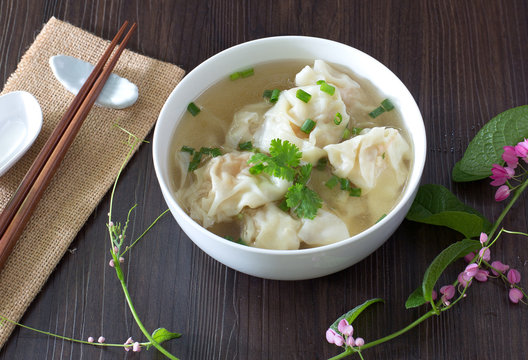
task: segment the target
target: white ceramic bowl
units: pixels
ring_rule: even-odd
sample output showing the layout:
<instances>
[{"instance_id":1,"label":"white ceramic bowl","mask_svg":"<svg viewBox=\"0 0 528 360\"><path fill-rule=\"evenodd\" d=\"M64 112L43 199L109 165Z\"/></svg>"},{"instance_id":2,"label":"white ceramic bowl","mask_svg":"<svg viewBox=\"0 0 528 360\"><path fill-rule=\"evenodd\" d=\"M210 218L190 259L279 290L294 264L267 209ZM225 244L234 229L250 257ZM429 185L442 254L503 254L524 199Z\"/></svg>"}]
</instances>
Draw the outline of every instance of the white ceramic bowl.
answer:
<instances>
[{"instance_id":1,"label":"white ceramic bowl","mask_svg":"<svg viewBox=\"0 0 528 360\"><path fill-rule=\"evenodd\" d=\"M388 69L378 61L362 52L346 45L325 39L295 36L283 36L250 41L225 50L202 63L187 75L176 87L167 100L159 116L154 134L153 147L154 165L163 195L173 215L180 226L193 242L210 256L222 263L241 272L264 278L283 280L295 280L315 278L333 273L349 267L369 255L386 241L402 222L417 192L425 161L426 151L426 137L422 117L414 99L402 82ZM345 240L321 247L298 250L269 250L240 245L209 232L189 217L178 204L170 187L169 162L172 156L169 151L171 142L188 104L196 99L205 89L234 72L260 63L287 59L310 60L320 59L349 68L358 75L368 79L392 101L400 112L411 138L414 156L409 180L401 200L386 217L373 226L359 234Z\"/></svg>"}]
</instances>

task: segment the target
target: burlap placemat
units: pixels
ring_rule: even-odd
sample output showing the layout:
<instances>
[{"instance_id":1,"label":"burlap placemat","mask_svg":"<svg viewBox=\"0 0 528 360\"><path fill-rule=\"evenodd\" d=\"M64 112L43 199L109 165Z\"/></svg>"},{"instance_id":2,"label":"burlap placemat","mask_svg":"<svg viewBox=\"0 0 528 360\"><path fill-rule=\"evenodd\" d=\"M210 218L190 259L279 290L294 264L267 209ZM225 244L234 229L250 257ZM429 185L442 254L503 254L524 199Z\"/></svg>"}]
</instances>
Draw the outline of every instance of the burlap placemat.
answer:
<instances>
[{"instance_id":1,"label":"burlap placemat","mask_svg":"<svg viewBox=\"0 0 528 360\"><path fill-rule=\"evenodd\" d=\"M162 62L125 50L113 72L130 80L138 86L139 98L136 104L124 110L117 110L95 107L91 111L26 228L0 275L0 314L13 320L19 320L31 302L40 290L76 235L112 184L127 153L126 138L123 132L112 125L116 122L142 139L147 135L155 122L165 100L184 74L183 70L174 65ZM66 91L54 77L48 63L49 57L59 54L71 55L95 64L106 48L109 42L64 22L51 18L22 58L16 70L7 81L2 94L17 90L26 90L36 97L42 108L44 121L42 130L35 143L24 157L0 179L0 210L4 208L36 156L73 99L73 95ZM10 324L2 323L0 327L0 348L4 344L13 329Z\"/></svg>"}]
</instances>

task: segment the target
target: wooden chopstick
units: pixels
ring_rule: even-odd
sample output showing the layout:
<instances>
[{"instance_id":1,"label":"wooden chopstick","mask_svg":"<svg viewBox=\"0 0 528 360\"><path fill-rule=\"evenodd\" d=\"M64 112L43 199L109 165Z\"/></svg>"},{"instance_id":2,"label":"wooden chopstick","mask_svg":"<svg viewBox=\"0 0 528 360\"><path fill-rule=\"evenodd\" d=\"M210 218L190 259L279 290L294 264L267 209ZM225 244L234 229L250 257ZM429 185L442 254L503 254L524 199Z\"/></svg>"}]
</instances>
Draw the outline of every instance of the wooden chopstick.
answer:
<instances>
[{"instance_id":1,"label":"wooden chopstick","mask_svg":"<svg viewBox=\"0 0 528 360\"><path fill-rule=\"evenodd\" d=\"M105 65L128 25L128 21L125 21L88 78L37 157L13 197L0 215L0 269L2 268L37 204L56 171L84 121L116 64L128 41L137 27L134 23L119 46L109 63Z\"/></svg>"}]
</instances>

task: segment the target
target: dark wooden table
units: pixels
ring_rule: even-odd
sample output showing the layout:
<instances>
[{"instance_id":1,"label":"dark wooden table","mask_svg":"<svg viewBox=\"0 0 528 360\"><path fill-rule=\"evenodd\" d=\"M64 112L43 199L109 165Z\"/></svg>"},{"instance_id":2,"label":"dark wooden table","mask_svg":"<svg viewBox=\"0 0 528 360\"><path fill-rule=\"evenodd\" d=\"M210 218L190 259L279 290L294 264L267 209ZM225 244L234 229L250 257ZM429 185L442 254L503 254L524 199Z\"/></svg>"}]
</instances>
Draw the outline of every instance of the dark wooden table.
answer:
<instances>
[{"instance_id":1,"label":"dark wooden table","mask_svg":"<svg viewBox=\"0 0 528 360\"><path fill-rule=\"evenodd\" d=\"M380 60L401 78L414 96L422 112L428 136L428 153L423 182L443 184L491 219L495 219L504 205L493 203L493 190L486 181L460 185L450 182L451 169L479 128L497 113L528 102L528 3L522 0L440 1L225 1L154 1L0 0L0 85L4 83L45 22L53 16L109 39L125 19L138 22L138 31L128 47L137 52L178 65L189 71L205 59L232 45L267 36L295 34L323 37L349 44ZM411 323L423 310L404 310L405 299L419 284L429 262L450 243L461 238L454 232L405 221L387 243L361 263L334 275L307 281L285 282L265 280L238 273L214 261L193 245L171 216L166 216L130 255L126 265L128 284L140 315L149 330L162 326L184 335L165 346L180 359L326 359L339 351L325 341L325 330L338 315L369 298L382 297L387 303L365 313L355 324L356 335L371 341ZM143 339L127 308L114 272L109 268L105 222L110 198L106 195L21 321L26 325L78 338L103 335L111 342L123 342L130 336ZM528 350L528 307L509 303L505 286L496 281L471 286L467 299L450 311L433 318L395 340L365 352L366 359L524 359ZM131 161L117 190L117 211L124 215L133 202L140 204L132 219L131 236L137 235L166 207L153 170L150 145L145 145ZM66 359L163 358L156 350L125 354L122 349L100 349L59 340L17 328L0 353L0 359ZM493 250L493 257L520 269L524 277L520 285L528 286L528 240L507 235ZM528 207L519 203L504 223L507 228L525 231ZM443 277L445 282L454 278L463 263Z\"/></svg>"}]
</instances>

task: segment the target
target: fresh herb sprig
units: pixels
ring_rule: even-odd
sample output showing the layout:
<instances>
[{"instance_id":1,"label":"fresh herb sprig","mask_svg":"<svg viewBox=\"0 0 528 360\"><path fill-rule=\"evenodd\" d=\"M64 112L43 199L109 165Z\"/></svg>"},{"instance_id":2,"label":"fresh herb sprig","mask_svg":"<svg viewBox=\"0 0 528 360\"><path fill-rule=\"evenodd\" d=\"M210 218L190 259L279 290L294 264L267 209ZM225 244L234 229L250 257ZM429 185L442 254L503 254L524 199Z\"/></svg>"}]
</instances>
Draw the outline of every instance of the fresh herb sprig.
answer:
<instances>
[{"instance_id":1,"label":"fresh herb sprig","mask_svg":"<svg viewBox=\"0 0 528 360\"><path fill-rule=\"evenodd\" d=\"M301 165L302 152L293 144L286 140L274 139L271 142L269 151L270 155L259 153L252 156L248 161L249 164L255 164L249 170L251 174L257 175L263 172L294 183L290 186L285 196L285 202L280 203L283 210L290 209L300 218L314 219L317 214L318 209L322 207L322 201L318 194L307 186L312 170L312 164Z\"/></svg>"}]
</instances>

